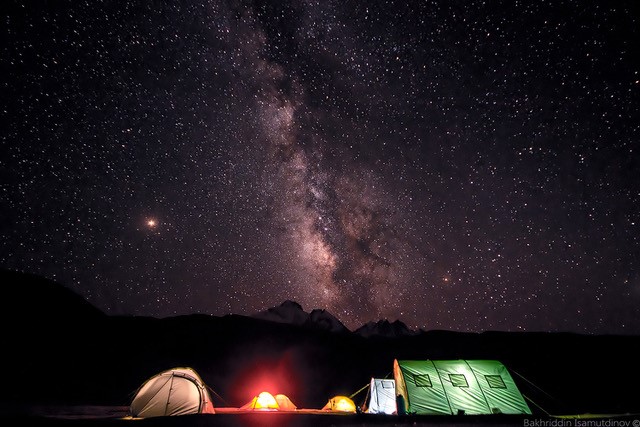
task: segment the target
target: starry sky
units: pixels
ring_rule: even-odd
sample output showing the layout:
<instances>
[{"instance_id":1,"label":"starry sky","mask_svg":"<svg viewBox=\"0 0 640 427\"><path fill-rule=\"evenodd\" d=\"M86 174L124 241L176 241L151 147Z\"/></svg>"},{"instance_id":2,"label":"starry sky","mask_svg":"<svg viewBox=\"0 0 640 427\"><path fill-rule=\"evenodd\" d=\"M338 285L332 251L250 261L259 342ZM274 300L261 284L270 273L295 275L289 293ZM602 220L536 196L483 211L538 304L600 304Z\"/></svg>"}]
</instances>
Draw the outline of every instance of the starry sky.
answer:
<instances>
[{"instance_id":1,"label":"starry sky","mask_svg":"<svg viewBox=\"0 0 640 427\"><path fill-rule=\"evenodd\" d=\"M490 1L326 1L304 0L266 1L9 1L2 4L0 128L1 154L0 267L38 274L64 283L107 313L165 317L188 313L251 314L291 298L307 309L326 308L353 329L372 319L400 319L414 329L562 331L640 335L640 9L636 1Z\"/></svg>"}]
</instances>

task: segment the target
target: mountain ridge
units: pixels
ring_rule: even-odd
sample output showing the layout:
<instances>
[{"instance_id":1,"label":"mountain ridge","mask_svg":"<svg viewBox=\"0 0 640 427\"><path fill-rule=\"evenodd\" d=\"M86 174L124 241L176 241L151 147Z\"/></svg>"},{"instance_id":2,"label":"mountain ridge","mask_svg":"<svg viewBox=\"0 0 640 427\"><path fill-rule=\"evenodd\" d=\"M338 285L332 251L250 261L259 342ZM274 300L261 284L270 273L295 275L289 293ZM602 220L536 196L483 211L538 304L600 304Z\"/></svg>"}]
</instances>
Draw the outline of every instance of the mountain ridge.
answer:
<instances>
[{"instance_id":1,"label":"mountain ridge","mask_svg":"<svg viewBox=\"0 0 640 427\"><path fill-rule=\"evenodd\" d=\"M3 289L3 299L5 303L0 311L0 316L15 319L35 316L67 321L72 321L76 318L98 319L107 317L107 315L73 290L58 282L38 275L6 269L1 269L0 274L0 282L4 284Z\"/></svg>"},{"instance_id":2,"label":"mountain ridge","mask_svg":"<svg viewBox=\"0 0 640 427\"><path fill-rule=\"evenodd\" d=\"M391 338L396 337L411 336L419 334L419 331L411 330L404 322L397 320L391 322L387 319L381 319L377 321L370 321L352 331L347 328L340 320L326 309L314 309L310 312L304 311L302 305L292 300L286 300L277 306L261 311L250 316L251 317L279 323L287 323L303 327L328 331L338 333L352 333L366 338L376 336Z\"/></svg>"},{"instance_id":3,"label":"mountain ridge","mask_svg":"<svg viewBox=\"0 0 640 427\"><path fill-rule=\"evenodd\" d=\"M0 268L0 282L13 285L5 288L5 301L17 302L6 305L0 316L8 318L17 318L35 316L57 322L73 322L75 318L98 319L110 317L70 288L56 281L34 274ZM315 308L307 313L297 301L286 300L281 304L250 315L239 315L272 322L290 324L301 328L346 334L351 333L365 337L377 336L390 337L414 335L419 332L410 330L405 324L398 320L390 324L386 319L371 321L352 331L348 328L334 315L325 309Z\"/></svg>"},{"instance_id":4,"label":"mountain ridge","mask_svg":"<svg viewBox=\"0 0 640 427\"><path fill-rule=\"evenodd\" d=\"M3 313L6 326L4 364L10 367L5 374L5 386L0 392L0 402L127 405L130 395L143 381L161 371L177 366L190 366L231 405L241 405L264 389L289 395L299 407L322 407L330 396L354 392L372 378L384 378L392 368L394 360L420 360L485 359L498 360L528 381L515 378L525 393L547 410L559 413L599 412L603 413L638 412L640 408L635 395L623 392L629 384L640 382L640 371L632 369L621 375L603 375L593 371L594 366L635 366L640 336L604 336L549 332L512 332L490 331L481 333L432 330L406 336L366 337L355 333L333 333L328 329L305 325L307 320L332 319L325 310L306 313L299 304L290 301L286 306L301 315L297 324L278 322L240 315L218 316L195 314L164 318L98 315L70 308L71 320L59 320L56 302L46 293L32 293L35 286L12 293L25 299L10 301L14 311ZM389 328L402 328L401 322L381 321L368 325ZM33 384L47 384L46 393L33 393ZM84 307L85 302L63 291L63 294ZM38 306L49 307L43 316L32 308ZM562 398L562 405L547 396ZM594 388L608 393L593 393ZM529 383L548 393L543 394Z\"/></svg>"}]
</instances>

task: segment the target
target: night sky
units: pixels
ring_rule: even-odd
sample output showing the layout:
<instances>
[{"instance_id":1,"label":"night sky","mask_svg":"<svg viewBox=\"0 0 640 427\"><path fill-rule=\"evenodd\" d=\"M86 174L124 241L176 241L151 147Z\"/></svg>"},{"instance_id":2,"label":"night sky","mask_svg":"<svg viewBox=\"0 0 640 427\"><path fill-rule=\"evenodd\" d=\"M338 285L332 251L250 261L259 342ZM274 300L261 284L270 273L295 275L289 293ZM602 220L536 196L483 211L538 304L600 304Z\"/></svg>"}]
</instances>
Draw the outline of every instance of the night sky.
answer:
<instances>
[{"instance_id":1,"label":"night sky","mask_svg":"<svg viewBox=\"0 0 640 427\"><path fill-rule=\"evenodd\" d=\"M477 331L489 330L640 334L640 8L635 1L257 1L33 1L3 1L1 47L1 167L0 267L38 274L66 284L108 314L131 314L163 317L188 313L251 314L291 298L308 310L324 307L353 329L372 319L400 319L413 328Z\"/></svg>"}]
</instances>

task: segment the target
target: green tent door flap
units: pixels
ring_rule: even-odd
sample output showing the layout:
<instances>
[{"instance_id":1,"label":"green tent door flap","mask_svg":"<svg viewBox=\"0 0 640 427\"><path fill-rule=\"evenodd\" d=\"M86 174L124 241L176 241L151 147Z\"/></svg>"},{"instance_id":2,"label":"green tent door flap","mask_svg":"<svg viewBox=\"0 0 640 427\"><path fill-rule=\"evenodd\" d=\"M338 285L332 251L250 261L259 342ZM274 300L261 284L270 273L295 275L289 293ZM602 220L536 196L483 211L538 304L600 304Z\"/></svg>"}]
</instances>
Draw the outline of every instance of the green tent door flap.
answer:
<instances>
[{"instance_id":1,"label":"green tent door flap","mask_svg":"<svg viewBox=\"0 0 640 427\"><path fill-rule=\"evenodd\" d=\"M404 408L398 407L398 413L432 414L450 415L465 414L469 415L484 414L532 414L507 369L502 363L492 360L456 360L442 361L422 360L402 361L394 360L394 374L399 401L403 403Z\"/></svg>"}]
</instances>

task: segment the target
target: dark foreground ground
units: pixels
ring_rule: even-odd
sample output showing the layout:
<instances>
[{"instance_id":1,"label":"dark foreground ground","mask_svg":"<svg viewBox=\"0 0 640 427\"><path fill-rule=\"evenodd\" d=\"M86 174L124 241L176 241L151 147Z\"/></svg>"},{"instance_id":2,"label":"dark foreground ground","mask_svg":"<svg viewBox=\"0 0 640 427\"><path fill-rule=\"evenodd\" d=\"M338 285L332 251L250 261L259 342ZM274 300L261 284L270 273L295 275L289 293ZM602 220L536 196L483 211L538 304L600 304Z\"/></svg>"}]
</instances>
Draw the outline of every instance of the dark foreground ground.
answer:
<instances>
[{"instance_id":1,"label":"dark foreground ground","mask_svg":"<svg viewBox=\"0 0 640 427\"><path fill-rule=\"evenodd\" d=\"M50 406L23 407L3 408L3 416L0 416L0 426L74 426L165 427L207 427L211 426L238 427L269 427L274 426L291 427L314 426L476 426L571 427L640 427L640 414L630 414L614 416L598 415L584 415L580 418L563 418L511 415L453 416L390 416L380 415L327 413L329 414L267 412L236 414L193 415L173 417L161 417L145 419L132 419L127 417L128 406L81 406L73 407Z\"/></svg>"}]
</instances>

